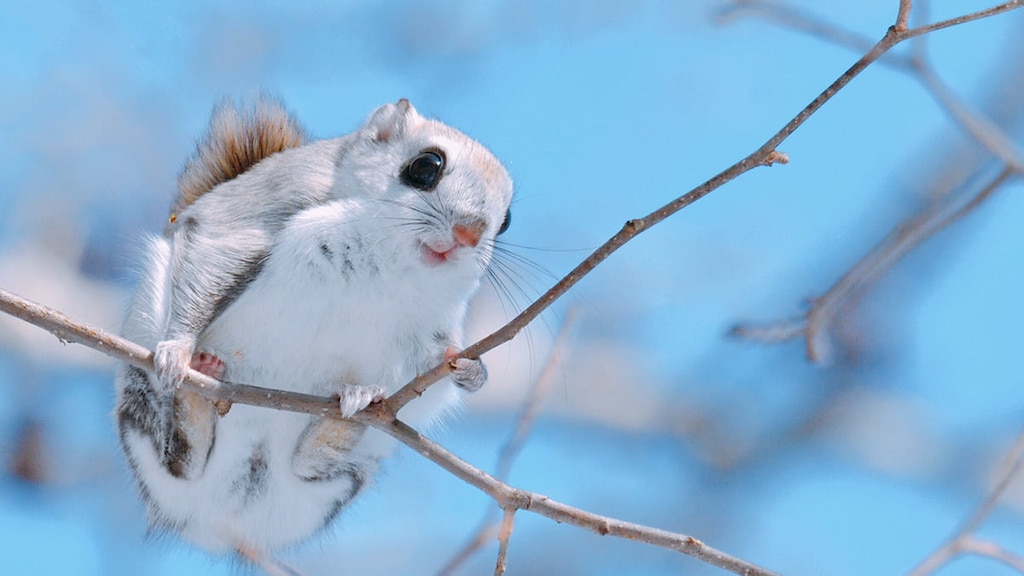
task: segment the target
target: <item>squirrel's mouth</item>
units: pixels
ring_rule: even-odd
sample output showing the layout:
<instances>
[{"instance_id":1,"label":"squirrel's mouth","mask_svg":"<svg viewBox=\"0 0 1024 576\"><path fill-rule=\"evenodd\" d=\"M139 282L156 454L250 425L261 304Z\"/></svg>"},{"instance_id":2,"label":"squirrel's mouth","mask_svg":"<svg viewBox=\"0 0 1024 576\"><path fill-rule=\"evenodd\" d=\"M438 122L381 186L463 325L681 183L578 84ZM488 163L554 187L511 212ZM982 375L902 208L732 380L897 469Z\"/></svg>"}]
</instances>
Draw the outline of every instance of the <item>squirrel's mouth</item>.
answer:
<instances>
[{"instance_id":1,"label":"squirrel's mouth","mask_svg":"<svg viewBox=\"0 0 1024 576\"><path fill-rule=\"evenodd\" d=\"M478 246L484 229L484 223L475 220L469 224L457 223L453 225L447 237L419 239L424 260L430 265L439 265L456 258L463 248L472 250Z\"/></svg>"},{"instance_id":2,"label":"squirrel's mouth","mask_svg":"<svg viewBox=\"0 0 1024 576\"><path fill-rule=\"evenodd\" d=\"M424 261L429 265L437 266L445 263L455 257L460 247L457 243L448 246L440 244L427 244L421 242L421 250Z\"/></svg>"}]
</instances>

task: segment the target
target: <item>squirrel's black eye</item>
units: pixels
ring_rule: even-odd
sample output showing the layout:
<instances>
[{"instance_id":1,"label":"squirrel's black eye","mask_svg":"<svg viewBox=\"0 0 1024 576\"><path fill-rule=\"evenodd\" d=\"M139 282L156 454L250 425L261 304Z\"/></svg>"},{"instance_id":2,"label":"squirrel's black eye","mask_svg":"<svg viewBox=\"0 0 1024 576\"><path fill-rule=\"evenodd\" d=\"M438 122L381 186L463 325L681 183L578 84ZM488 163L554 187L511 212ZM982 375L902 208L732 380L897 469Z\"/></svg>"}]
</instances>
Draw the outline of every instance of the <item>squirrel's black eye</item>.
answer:
<instances>
[{"instance_id":1,"label":"squirrel's black eye","mask_svg":"<svg viewBox=\"0 0 1024 576\"><path fill-rule=\"evenodd\" d=\"M509 228L511 221L511 210L507 209L504 219L496 235L500 235L505 232Z\"/></svg>"},{"instance_id":2,"label":"squirrel's black eye","mask_svg":"<svg viewBox=\"0 0 1024 576\"><path fill-rule=\"evenodd\" d=\"M406 166L401 175L402 181L408 185L426 191L432 190L437 184L441 178L445 162L443 152L431 150L422 152L413 158Z\"/></svg>"}]
</instances>

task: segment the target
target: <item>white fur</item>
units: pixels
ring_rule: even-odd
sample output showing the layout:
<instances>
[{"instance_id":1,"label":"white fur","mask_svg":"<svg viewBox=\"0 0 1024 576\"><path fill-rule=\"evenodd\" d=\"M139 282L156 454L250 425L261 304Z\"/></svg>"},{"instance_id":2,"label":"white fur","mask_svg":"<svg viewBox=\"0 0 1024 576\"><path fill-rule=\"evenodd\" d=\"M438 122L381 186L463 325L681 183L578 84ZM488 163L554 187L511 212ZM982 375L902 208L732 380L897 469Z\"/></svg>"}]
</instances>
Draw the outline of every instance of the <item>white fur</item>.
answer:
<instances>
[{"instance_id":1,"label":"white fur","mask_svg":"<svg viewBox=\"0 0 1024 576\"><path fill-rule=\"evenodd\" d=\"M150 240L146 270L125 325L125 335L141 344L178 353L175 363L196 349L214 353L225 363L224 380L320 395L338 394L354 396L347 409L360 408L379 390L391 394L414 376L440 362L448 345L461 346L465 308L491 258L491 244L511 199L511 183L506 172L482 146L446 126L420 117L412 109L406 125L388 125L387 144L371 141L384 106L358 134L279 153L199 199L178 218L197 217L205 226L234 221L232 234L203 236L205 255L176 269L201 284L224 259L257 245L267 245L270 254L260 274L229 307L192 341L168 339L174 285L183 281L173 265L186 249L182 234ZM180 526L182 537L212 551L231 551L242 545L273 550L302 540L321 527L325 509L352 486L348 477L326 482L306 482L292 473L292 460L299 438L312 420L310 416L236 404L217 423L211 457L200 477L187 480L170 476L148 438L133 430L125 435L124 446L158 524ZM432 193L413 190L399 182L399 168L412 156L430 145L446 150L448 172ZM442 381L404 409L399 417L416 427L432 422L458 402L458 391L450 381ZM485 240L439 264L427 262L421 246L451 243L451 225L471 218L486 220ZM289 187L327 199L290 216L278 232L268 233L259 210ZM255 445L265 446L270 472L263 496L248 499L233 486ZM351 456L370 471L392 450L393 440L371 428L351 447ZM424 210L438 213L429 225L409 225ZM118 380L119 395L124 389L124 377Z\"/></svg>"}]
</instances>

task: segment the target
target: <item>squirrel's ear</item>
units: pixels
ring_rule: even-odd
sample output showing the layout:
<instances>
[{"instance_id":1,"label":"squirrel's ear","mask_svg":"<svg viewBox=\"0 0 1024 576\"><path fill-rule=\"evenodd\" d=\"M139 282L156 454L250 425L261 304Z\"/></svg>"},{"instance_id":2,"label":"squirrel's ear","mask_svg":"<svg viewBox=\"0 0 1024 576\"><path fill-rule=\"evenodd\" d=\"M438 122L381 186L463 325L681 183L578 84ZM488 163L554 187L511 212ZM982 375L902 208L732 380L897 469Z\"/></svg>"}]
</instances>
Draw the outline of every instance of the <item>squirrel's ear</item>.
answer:
<instances>
[{"instance_id":1,"label":"squirrel's ear","mask_svg":"<svg viewBox=\"0 0 1024 576\"><path fill-rule=\"evenodd\" d=\"M402 98L395 104L386 104L377 109L371 116L361 130L368 138L380 142L386 142L403 134L407 127L411 118L417 115L416 110L407 99Z\"/></svg>"}]
</instances>

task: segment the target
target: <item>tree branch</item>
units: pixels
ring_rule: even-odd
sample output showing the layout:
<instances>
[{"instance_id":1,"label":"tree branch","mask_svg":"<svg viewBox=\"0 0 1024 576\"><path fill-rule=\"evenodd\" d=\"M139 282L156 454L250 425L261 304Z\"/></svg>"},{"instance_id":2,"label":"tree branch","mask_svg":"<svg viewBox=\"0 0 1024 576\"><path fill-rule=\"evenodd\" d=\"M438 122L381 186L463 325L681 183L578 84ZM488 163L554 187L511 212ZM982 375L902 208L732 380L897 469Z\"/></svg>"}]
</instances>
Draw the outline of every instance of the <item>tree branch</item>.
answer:
<instances>
[{"instance_id":1,"label":"tree branch","mask_svg":"<svg viewBox=\"0 0 1024 576\"><path fill-rule=\"evenodd\" d=\"M499 550L496 562L496 567L494 572L494 576L500 576L504 574L507 566L507 557L508 547L514 524L514 516L517 509L513 507L509 507L504 509L503 519L498 532L499 543Z\"/></svg>"},{"instance_id":2,"label":"tree branch","mask_svg":"<svg viewBox=\"0 0 1024 576\"><path fill-rule=\"evenodd\" d=\"M693 189L644 217L627 221L622 228L533 303L505 325L461 352L458 357L477 358L486 352L508 341L614 252L643 232L741 175L757 167L789 162L788 157L776 149L818 110L865 69L900 42L932 31L1000 14L1024 5L1024 0L1015 0L998 6L927 26L909 29L900 23L909 14L910 4L909 0L901 0L897 23L888 29L883 38L761 146L744 158ZM423 394L428 387L450 373L453 367L450 359L412 380L383 403L384 409L395 415L406 403Z\"/></svg>"},{"instance_id":3,"label":"tree branch","mask_svg":"<svg viewBox=\"0 0 1024 576\"><path fill-rule=\"evenodd\" d=\"M563 323L558 336L542 369L535 379L523 402L513 431L500 450L494 475L499 481L506 482L514 462L532 431L534 424L554 379L556 368L563 364L569 333L575 318L575 310L570 310ZM438 576L447 576L452 574L478 550L496 535L501 536L502 522L494 523L494 517L498 509L494 507L488 507L483 516L475 533L463 546L438 572Z\"/></svg>"},{"instance_id":4,"label":"tree branch","mask_svg":"<svg viewBox=\"0 0 1024 576\"><path fill-rule=\"evenodd\" d=\"M1012 177L1015 173L1011 167L1004 167L1000 173L959 206L951 207L949 202L929 206L901 222L843 275L821 296L814 299L810 309L802 320L773 322L766 325L740 324L730 329L732 335L762 342L773 343L800 337L805 339L807 355L811 361L818 363L827 361L832 355L827 331L834 323L844 304L857 296L916 247L978 207Z\"/></svg>"},{"instance_id":5,"label":"tree branch","mask_svg":"<svg viewBox=\"0 0 1024 576\"><path fill-rule=\"evenodd\" d=\"M957 555L966 552L992 557L1024 572L1024 558L1011 554L994 544L979 540L975 535L976 530L985 522L1014 479L1024 467L1024 432L1022 430L1004 459L1002 468L995 486L989 491L970 516L950 539L934 551L911 571L907 576L927 576L946 564Z\"/></svg>"},{"instance_id":6,"label":"tree branch","mask_svg":"<svg viewBox=\"0 0 1024 576\"><path fill-rule=\"evenodd\" d=\"M528 510L559 522L573 525L598 533L642 542L674 550L735 573L753 576L771 576L772 572L708 546L691 536L669 532L591 513L550 499L542 495L513 488L466 462L395 418L378 404L374 404L350 418L380 429L440 466L455 476L492 497L505 510ZM75 320L59 312L0 289L0 310L52 332L64 342L79 343L141 368L152 370L152 352L122 338ZM342 419L338 402L329 398L215 380L191 369L186 376L185 383L207 398L216 401L228 401L257 406Z\"/></svg>"},{"instance_id":7,"label":"tree branch","mask_svg":"<svg viewBox=\"0 0 1024 576\"><path fill-rule=\"evenodd\" d=\"M926 59L923 46L924 38L919 37L915 43L916 50L911 56L889 53L880 62L916 77L948 115L976 141L1018 172L1024 172L1024 156L1010 138L988 119L974 111L939 78ZM871 45L871 40L856 33L820 19L803 10L768 0L736 0L734 5L724 8L719 15L719 21L734 19L744 11L754 13L783 27L802 32L825 41L861 52ZM1010 3L1004 6L1004 11L1017 7Z\"/></svg>"},{"instance_id":8,"label":"tree branch","mask_svg":"<svg viewBox=\"0 0 1024 576\"><path fill-rule=\"evenodd\" d=\"M1019 8L1024 7L1024 0L1012 0L983 10L927 25L924 25L907 30L903 35L903 40L912 38L947 28L986 18L1000 14Z\"/></svg>"},{"instance_id":9,"label":"tree branch","mask_svg":"<svg viewBox=\"0 0 1024 576\"><path fill-rule=\"evenodd\" d=\"M732 328L731 334L744 338L769 343L804 337L808 357L814 362L823 362L832 356L827 332L841 312L842 305L861 293L907 254L932 236L976 208L1015 173L1024 173L1024 155L1001 130L985 117L975 112L941 81L924 56L923 37L915 43L918 49L911 55L883 61L915 77L926 89L950 118L981 145L1005 164L1005 169L991 182L968 201L957 207L957 198L945 195L899 223L881 242L865 255L820 297L816 299L803 319L775 321L765 325L741 324ZM768 0L737 0L735 5L723 11L723 17L733 17L743 8L780 24L842 46L857 49L870 42L859 35L819 19L802 10ZM900 35L910 39L920 36L920 30L931 31L1020 7L1021 2L1011 2L969 15L907 30L906 23L909 16L910 2L901 2L898 22L893 29L905 31Z\"/></svg>"}]
</instances>

